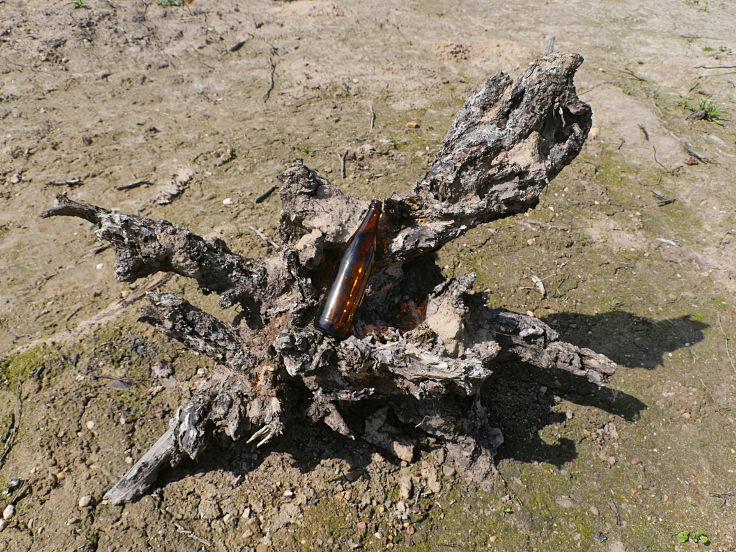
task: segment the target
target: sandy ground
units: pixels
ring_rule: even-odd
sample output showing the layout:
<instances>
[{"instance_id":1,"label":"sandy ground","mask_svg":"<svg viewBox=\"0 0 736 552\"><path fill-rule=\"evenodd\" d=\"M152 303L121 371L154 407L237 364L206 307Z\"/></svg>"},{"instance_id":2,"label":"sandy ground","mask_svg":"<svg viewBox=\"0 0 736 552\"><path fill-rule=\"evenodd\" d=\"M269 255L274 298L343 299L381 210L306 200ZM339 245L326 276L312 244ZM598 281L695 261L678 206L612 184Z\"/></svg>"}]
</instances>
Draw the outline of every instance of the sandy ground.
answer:
<instances>
[{"instance_id":1,"label":"sandy ground","mask_svg":"<svg viewBox=\"0 0 736 552\"><path fill-rule=\"evenodd\" d=\"M2 454L0 507L14 506L0 533L0 550L408 550L602 550L607 551L736 550L736 298L736 224L734 190L736 167L736 4L726 1L684 0L596 2L481 1L429 2L230 1L174 6L167 2L86 0L66 3L0 0L0 339ZM38 218L59 191L110 208L170 220L203 235L223 237L240 254L259 256L266 248L247 226L274 233L280 207L276 193L261 204L253 201L298 156L359 198L382 197L406 188L421 176L458 107L479 82L499 69L515 75L540 52L551 35L558 50L579 52L587 59L576 79L581 97L593 107L595 129L580 157L551 184L536 212L475 230L438 255L448 275L477 271L477 290L488 290L492 304L537 314L572 342L607 354L621 366L611 389L600 390L524 367L496 373L485 392L492 423L504 432L496 479L484 490L459 479L439 448L423 451L415 463L405 466L365 445L338 439L326 429L308 428L263 452L224 443L199 463L169 473L155 493L123 508L98 503L103 493L151 444L180 400L193 390L211 366L137 324L136 288L114 282L112 251L99 249L86 222ZM217 307L176 277L164 286L213 311ZM160 206L176 175L185 183L178 198ZM703 104L715 120L686 119ZM340 178L340 153L348 149L347 178ZM545 282L544 297L535 289L532 274ZM147 183L125 191L117 188L144 179ZM151 366L172 366L170 377ZM658 196L677 201L660 206Z\"/></svg>"}]
</instances>

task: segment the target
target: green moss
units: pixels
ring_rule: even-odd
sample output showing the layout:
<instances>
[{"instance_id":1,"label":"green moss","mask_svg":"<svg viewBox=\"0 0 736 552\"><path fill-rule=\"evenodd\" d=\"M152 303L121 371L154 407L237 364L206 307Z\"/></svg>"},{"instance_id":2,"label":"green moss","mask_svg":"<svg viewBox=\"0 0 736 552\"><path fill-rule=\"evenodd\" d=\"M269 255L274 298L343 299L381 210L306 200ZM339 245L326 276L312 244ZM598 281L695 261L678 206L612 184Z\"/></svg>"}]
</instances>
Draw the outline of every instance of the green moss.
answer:
<instances>
[{"instance_id":1,"label":"green moss","mask_svg":"<svg viewBox=\"0 0 736 552\"><path fill-rule=\"evenodd\" d=\"M9 387L32 376L35 372L41 372L44 368L50 364L50 351L48 347L44 346L36 346L11 356L0 358L0 384L4 387Z\"/></svg>"},{"instance_id":2,"label":"green moss","mask_svg":"<svg viewBox=\"0 0 736 552\"><path fill-rule=\"evenodd\" d=\"M616 86L622 90L626 95L630 95L630 96L635 94L635 88L630 82L626 81L622 81L615 83L615 87Z\"/></svg>"}]
</instances>

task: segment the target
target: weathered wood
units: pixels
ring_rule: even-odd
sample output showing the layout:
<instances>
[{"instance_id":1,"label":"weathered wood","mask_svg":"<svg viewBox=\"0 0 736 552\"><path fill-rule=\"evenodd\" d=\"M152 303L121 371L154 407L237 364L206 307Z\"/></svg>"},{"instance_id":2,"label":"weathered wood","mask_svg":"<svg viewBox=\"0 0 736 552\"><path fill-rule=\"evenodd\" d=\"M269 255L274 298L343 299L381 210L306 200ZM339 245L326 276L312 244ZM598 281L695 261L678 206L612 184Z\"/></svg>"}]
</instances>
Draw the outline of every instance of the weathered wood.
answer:
<instances>
[{"instance_id":1,"label":"weathered wood","mask_svg":"<svg viewBox=\"0 0 736 552\"><path fill-rule=\"evenodd\" d=\"M430 253L475 226L534 208L546 184L579 153L591 125L591 109L577 98L572 78L583 59L578 55L550 54L531 64L516 83L502 72L491 77L467 100L444 139L432 167L411 192L384 200L378 265L356 319L356 333L341 342L324 335L313 326L325 282L365 206L300 161L282 173L280 237L283 243L273 256L255 261L235 254L220 240L207 240L168 222L127 215L57 196L57 205L42 216L77 216L96 224L98 238L115 246L117 279L128 282L160 270L195 279L203 293L218 292L223 308L239 304L243 310L233 323L225 323L172 294L152 293L140 319L183 344L214 359L219 366L193 398L178 409L167 432L105 497L114 504L131 500L149 489L163 465L176 465L184 454L195 459L202 453L213 430L262 445L279 436L287 423L322 422L343 436L361 437L405 460L412 460L419 433L441 439L458 468L482 481L493 473L493 455L503 436L490 426L479 398L481 386L500 362L525 362L544 369L563 370L602 385L614 374L615 365L603 355L559 341L558 333L534 317L489 307L471 292L474 273L443 281L432 268ZM306 413L293 408L307 399Z\"/></svg>"},{"instance_id":2,"label":"weathered wood","mask_svg":"<svg viewBox=\"0 0 736 552\"><path fill-rule=\"evenodd\" d=\"M504 72L493 75L466 101L445 137L433 164L424 178L408 194L385 200L383 230L386 241L386 262L403 261L437 249L479 224L521 213L537 205L541 191L580 151L591 126L591 108L577 97L573 81L574 75L583 58L575 54L553 54L542 58L531 64L515 84ZM351 223L367 206L341 192L315 171L298 162L281 174L283 186L280 191L282 202L281 236L290 247L298 252L303 264L309 267L319 265L323 249L344 243L353 229Z\"/></svg>"},{"instance_id":3,"label":"weathered wood","mask_svg":"<svg viewBox=\"0 0 736 552\"><path fill-rule=\"evenodd\" d=\"M136 463L123 478L105 493L102 500L115 504L130 502L142 494L155 483L160 471L169 463L176 445L173 429L168 429Z\"/></svg>"}]
</instances>

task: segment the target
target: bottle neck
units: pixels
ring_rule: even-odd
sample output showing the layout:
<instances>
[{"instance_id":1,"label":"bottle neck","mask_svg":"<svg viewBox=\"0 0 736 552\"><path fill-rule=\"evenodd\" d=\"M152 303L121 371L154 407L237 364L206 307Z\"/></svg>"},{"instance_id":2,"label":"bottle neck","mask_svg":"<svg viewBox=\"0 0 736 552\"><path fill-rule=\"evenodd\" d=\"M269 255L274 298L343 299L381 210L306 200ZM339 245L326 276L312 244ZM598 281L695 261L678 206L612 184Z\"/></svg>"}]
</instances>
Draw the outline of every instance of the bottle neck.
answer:
<instances>
[{"instance_id":1,"label":"bottle neck","mask_svg":"<svg viewBox=\"0 0 736 552\"><path fill-rule=\"evenodd\" d=\"M382 202L379 200L372 200L369 205L368 209L364 218L360 226L361 228L368 224L374 220L379 218L382 212Z\"/></svg>"}]
</instances>

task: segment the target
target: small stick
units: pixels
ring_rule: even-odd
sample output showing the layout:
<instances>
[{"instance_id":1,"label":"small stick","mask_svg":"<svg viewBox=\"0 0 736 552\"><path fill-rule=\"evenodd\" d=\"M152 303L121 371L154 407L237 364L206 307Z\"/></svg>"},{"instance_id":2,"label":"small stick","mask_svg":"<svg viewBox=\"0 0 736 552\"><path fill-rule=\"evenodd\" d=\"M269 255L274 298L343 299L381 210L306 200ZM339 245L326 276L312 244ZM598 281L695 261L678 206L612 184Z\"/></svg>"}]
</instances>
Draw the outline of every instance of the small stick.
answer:
<instances>
[{"instance_id":1,"label":"small stick","mask_svg":"<svg viewBox=\"0 0 736 552\"><path fill-rule=\"evenodd\" d=\"M272 185L255 199L255 203L260 203L264 201L277 189L277 185Z\"/></svg>"},{"instance_id":2,"label":"small stick","mask_svg":"<svg viewBox=\"0 0 736 552\"><path fill-rule=\"evenodd\" d=\"M338 157L340 157L341 169L341 176L344 180L346 177L346 158L348 154L348 149L345 149L343 153Z\"/></svg>"},{"instance_id":3,"label":"small stick","mask_svg":"<svg viewBox=\"0 0 736 552\"><path fill-rule=\"evenodd\" d=\"M540 293L543 298L546 296L546 291L543 283L541 279L535 275L532 275L531 278L532 281L535 285L535 289Z\"/></svg>"},{"instance_id":4,"label":"small stick","mask_svg":"<svg viewBox=\"0 0 736 552\"><path fill-rule=\"evenodd\" d=\"M675 202L678 200L675 198L667 199L661 194L655 190L651 190L654 197L658 200L659 204L659 206L664 206Z\"/></svg>"},{"instance_id":5,"label":"small stick","mask_svg":"<svg viewBox=\"0 0 736 552\"><path fill-rule=\"evenodd\" d=\"M702 79L703 79L704 75L700 75L695 81L688 91L688 92L692 92L699 84Z\"/></svg>"},{"instance_id":6,"label":"small stick","mask_svg":"<svg viewBox=\"0 0 736 552\"><path fill-rule=\"evenodd\" d=\"M185 528L177 522L173 522L177 529L178 532L184 534L197 541L205 546L210 547L212 546L212 542L204 538L199 536L192 531Z\"/></svg>"},{"instance_id":7,"label":"small stick","mask_svg":"<svg viewBox=\"0 0 736 552\"><path fill-rule=\"evenodd\" d=\"M656 147L652 144L653 153L653 157L656 163L668 173L672 173L673 172L669 169L658 160L657 155ZM646 141L650 142L650 136L647 130L644 125L638 124L639 127L643 134Z\"/></svg>"},{"instance_id":8,"label":"small stick","mask_svg":"<svg viewBox=\"0 0 736 552\"><path fill-rule=\"evenodd\" d=\"M233 46L229 48L228 52L236 52L242 48L252 37L249 37L248 39L237 41Z\"/></svg>"},{"instance_id":9,"label":"small stick","mask_svg":"<svg viewBox=\"0 0 736 552\"><path fill-rule=\"evenodd\" d=\"M724 493L714 493L710 495L711 497L720 499L723 501L721 506L727 506L728 504L728 499L731 498L736 497L736 493L732 492L728 492Z\"/></svg>"},{"instance_id":10,"label":"small stick","mask_svg":"<svg viewBox=\"0 0 736 552\"><path fill-rule=\"evenodd\" d=\"M725 69L729 69L736 68L736 65L730 65L710 66L701 65L699 66L695 66L695 68L712 69L721 69L721 68Z\"/></svg>"},{"instance_id":11,"label":"small stick","mask_svg":"<svg viewBox=\"0 0 736 552\"><path fill-rule=\"evenodd\" d=\"M542 55L548 55L554 52L555 37L553 36L552 36L547 39L545 47L542 53Z\"/></svg>"},{"instance_id":12,"label":"small stick","mask_svg":"<svg viewBox=\"0 0 736 552\"><path fill-rule=\"evenodd\" d=\"M629 75L639 81L644 82L648 82L647 80L637 75L631 70L627 68L623 69L625 70L620 70L620 72Z\"/></svg>"},{"instance_id":13,"label":"small stick","mask_svg":"<svg viewBox=\"0 0 736 552\"><path fill-rule=\"evenodd\" d=\"M622 526L622 521L619 509L617 505L613 499L610 499L609 503L613 511L615 512L616 516L616 523L618 526Z\"/></svg>"},{"instance_id":14,"label":"small stick","mask_svg":"<svg viewBox=\"0 0 736 552\"><path fill-rule=\"evenodd\" d=\"M675 241L663 238L656 238L656 241L658 241L665 244L677 247L678 245Z\"/></svg>"},{"instance_id":15,"label":"small stick","mask_svg":"<svg viewBox=\"0 0 736 552\"><path fill-rule=\"evenodd\" d=\"M725 332L721 320L720 313L718 313L717 318L719 328L724 338L725 342L725 348L730 365L735 374L736 372L736 367L734 364L734 360L731 354L729 343L730 339Z\"/></svg>"},{"instance_id":16,"label":"small stick","mask_svg":"<svg viewBox=\"0 0 736 552\"><path fill-rule=\"evenodd\" d=\"M269 83L269 87L263 97L263 103L267 102L275 86L275 70L276 66L274 62L272 57L269 58L270 68Z\"/></svg>"},{"instance_id":17,"label":"small stick","mask_svg":"<svg viewBox=\"0 0 736 552\"><path fill-rule=\"evenodd\" d=\"M0 468L3 465L8 454L13 446L20 422L22 414L23 401L22 394L22 381L19 380L17 394L18 405L17 416L11 412L10 425L6 438L2 454L0 456Z\"/></svg>"},{"instance_id":18,"label":"small stick","mask_svg":"<svg viewBox=\"0 0 736 552\"><path fill-rule=\"evenodd\" d=\"M5 441L4 449L0 457L0 467L4 464L5 459L11 448L17 431L16 419L15 414L11 413L8 432Z\"/></svg>"},{"instance_id":19,"label":"small stick","mask_svg":"<svg viewBox=\"0 0 736 552\"><path fill-rule=\"evenodd\" d=\"M694 157L703 162L708 162L708 160L702 155L696 152L687 141L683 140L681 142L685 151L690 155Z\"/></svg>"},{"instance_id":20,"label":"small stick","mask_svg":"<svg viewBox=\"0 0 736 552\"><path fill-rule=\"evenodd\" d=\"M126 184L115 186L115 189L121 191L133 189L139 187L143 185L147 186L152 184L151 180L145 179L142 179Z\"/></svg>"},{"instance_id":21,"label":"small stick","mask_svg":"<svg viewBox=\"0 0 736 552\"><path fill-rule=\"evenodd\" d=\"M653 157L656 163L668 173L673 175L674 171L669 169L658 160L657 155L656 147L652 144L653 153Z\"/></svg>"},{"instance_id":22,"label":"small stick","mask_svg":"<svg viewBox=\"0 0 736 552\"><path fill-rule=\"evenodd\" d=\"M80 311L83 307L82 305L77 305L70 314L66 317L65 321L67 322Z\"/></svg>"},{"instance_id":23,"label":"small stick","mask_svg":"<svg viewBox=\"0 0 736 552\"><path fill-rule=\"evenodd\" d=\"M69 180L49 181L44 184L44 186L57 186L55 187L66 186L72 187L81 185L84 183L81 177L77 177Z\"/></svg>"},{"instance_id":24,"label":"small stick","mask_svg":"<svg viewBox=\"0 0 736 552\"><path fill-rule=\"evenodd\" d=\"M570 231L570 228L562 226L553 225L540 221L528 219L524 220L515 221L519 224L529 227L533 225L539 226L548 229L553 229L568 232Z\"/></svg>"},{"instance_id":25,"label":"small stick","mask_svg":"<svg viewBox=\"0 0 736 552\"><path fill-rule=\"evenodd\" d=\"M113 246L108 244L104 244L94 248L91 252L92 255L96 255L108 249ZM89 254L85 255L86 256Z\"/></svg>"},{"instance_id":26,"label":"small stick","mask_svg":"<svg viewBox=\"0 0 736 552\"><path fill-rule=\"evenodd\" d=\"M103 379L112 382L116 382L121 385L125 388L129 388L135 385L138 386L142 385L140 382L134 379L126 377L120 377L112 376L104 374L89 374L88 378L92 381L99 379Z\"/></svg>"},{"instance_id":27,"label":"small stick","mask_svg":"<svg viewBox=\"0 0 736 552\"><path fill-rule=\"evenodd\" d=\"M376 115L374 109L372 102L370 106L370 112L369 127L372 131L373 130L375 126Z\"/></svg>"},{"instance_id":28,"label":"small stick","mask_svg":"<svg viewBox=\"0 0 736 552\"><path fill-rule=\"evenodd\" d=\"M276 249L279 250L281 249L280 246L267 235L262 231L255 227L250 225L247 227L263 240Z\"/></svg>"}]
</instances>

